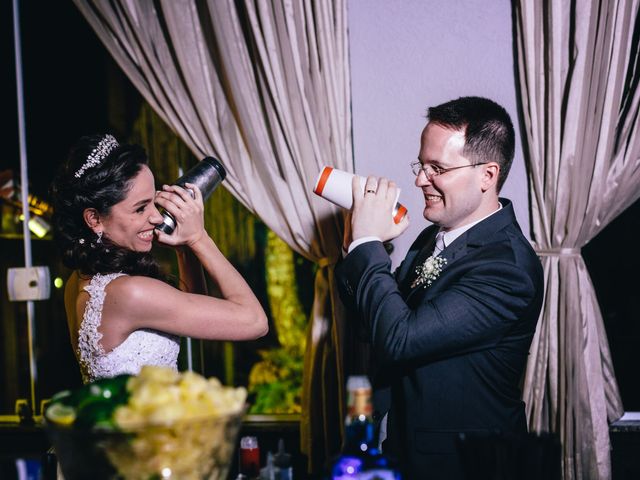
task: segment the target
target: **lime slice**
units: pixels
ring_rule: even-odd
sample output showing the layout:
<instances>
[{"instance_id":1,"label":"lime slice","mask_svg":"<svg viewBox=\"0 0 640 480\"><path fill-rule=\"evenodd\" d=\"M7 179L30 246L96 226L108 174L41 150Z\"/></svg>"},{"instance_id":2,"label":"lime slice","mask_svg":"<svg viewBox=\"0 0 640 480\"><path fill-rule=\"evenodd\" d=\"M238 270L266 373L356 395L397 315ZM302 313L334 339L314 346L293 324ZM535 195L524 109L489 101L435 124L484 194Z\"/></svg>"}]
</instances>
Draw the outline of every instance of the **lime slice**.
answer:
<instances>
[{"instance_id":1,"label":"lime slice","mask_svg":"<svg viewBox=\"0 0 640 480\"><path fill-rule=\"evenodd\" d=\"M76 412L74 408L69 406L64 405L60 403L54 403L47 409L46 414L47 418L53 422L60 425L72 425L76 418Z\"/></svg>"}]
</instances>

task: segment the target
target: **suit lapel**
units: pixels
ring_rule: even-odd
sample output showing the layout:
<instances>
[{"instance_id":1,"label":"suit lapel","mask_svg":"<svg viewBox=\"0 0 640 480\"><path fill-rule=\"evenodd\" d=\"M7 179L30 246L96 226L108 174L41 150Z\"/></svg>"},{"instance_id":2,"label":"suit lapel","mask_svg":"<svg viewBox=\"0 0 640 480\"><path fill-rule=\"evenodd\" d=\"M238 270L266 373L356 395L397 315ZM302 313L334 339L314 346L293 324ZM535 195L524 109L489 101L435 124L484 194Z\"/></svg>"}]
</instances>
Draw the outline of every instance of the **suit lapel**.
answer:
<instances>
[{"instance_id":1,"label":"suit lapel","mask_svg":"<svg viewBox=\"0 0 640 480\"><path fill-rule=\"evenodd\" d=\"M407 255L407 260L399 273L398 279L401 279L400 284L400 289L404 297L411 291L411 284L414 280L416 276L415 272L418 265L421 265L432 252L435 246L435 240L437 229L434 229L432 233L428 236L424 245L421 249L416 251L411 258Z\"/></svg>"},{"instance_id":2,"label":"suit lapel","mask_svg":"<svg viewBox=\"0 0 640 480\"><path fill-rule=\"evenodd\" d=\"M495 233L510 224L517 223L511 202L509 200L500 198L503 207L501 210L468 230L461 235L441 252L440 257L447 259L447 264L443 266L441 274L433 283L436 283L443 277L447 275L447 270L451 268L452 264L458 261L462 258L473 248L484 245L491 242ZM402 290L407 302L418 291L426 288L423 284L414 288L409 287L415 278L415 269L419 262L424 262L432 250L435 242L436 229L430 237L431 248L423 258L420 254L413 264L411 269L403 280L403 285L406 281L407 290ZM433 288L433 284L425 289Z\"/></svg>"}]
</instances>

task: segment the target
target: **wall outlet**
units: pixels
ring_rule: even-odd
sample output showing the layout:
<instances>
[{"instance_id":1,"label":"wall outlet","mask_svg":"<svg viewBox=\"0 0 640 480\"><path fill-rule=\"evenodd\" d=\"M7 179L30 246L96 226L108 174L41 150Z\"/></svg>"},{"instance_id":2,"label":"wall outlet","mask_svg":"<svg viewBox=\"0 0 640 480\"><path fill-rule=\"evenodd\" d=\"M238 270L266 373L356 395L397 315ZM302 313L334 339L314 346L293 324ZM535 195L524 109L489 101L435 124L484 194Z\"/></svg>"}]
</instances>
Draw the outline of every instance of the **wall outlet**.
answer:
<instances>
[{"instance_id":1,"label":"wall outlet","mask_svg":"<svg viewBox=\"0 0 640 480\"><path fill-rule=\"evenodd\" d=\"M36 267L10 268L7 271L7 282L9 301L47 300L50 296L50 274L48 266L40 266Z\"/></svg>"}]
</instances>

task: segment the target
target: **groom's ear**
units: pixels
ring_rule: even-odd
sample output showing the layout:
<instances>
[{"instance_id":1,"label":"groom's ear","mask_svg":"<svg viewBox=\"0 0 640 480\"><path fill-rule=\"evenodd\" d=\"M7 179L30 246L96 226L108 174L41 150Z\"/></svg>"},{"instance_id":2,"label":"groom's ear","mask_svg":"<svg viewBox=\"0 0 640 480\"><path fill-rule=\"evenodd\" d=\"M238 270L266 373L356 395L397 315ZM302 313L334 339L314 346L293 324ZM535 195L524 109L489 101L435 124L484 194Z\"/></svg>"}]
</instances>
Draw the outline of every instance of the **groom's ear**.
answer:
<instances>
[{"instance_id":1,"label":"groom's ear","mask_svg":"<svg viewBox=\"0 0 640 480\"><path fill-rule=\"evenodd\" d=\"M83 212L83 218L88 227L92 230L97 233L98 229L102 230L102 224L100 215L95 208L86 208Z\"/></svg>"},{"instance_id":2,"label":"groom's ear","mask_svg":"<svg viewBox=\"0 0 640 480\"><path fill-rule=\"evenodd\" d=\"M493 188L497 189L498 177L499 179L500 165L496 162L490 162L484 165L480 165L483 167L483 171L481 183L481 187L483 192L487 191Z\"/></svg>"}]
</instances>

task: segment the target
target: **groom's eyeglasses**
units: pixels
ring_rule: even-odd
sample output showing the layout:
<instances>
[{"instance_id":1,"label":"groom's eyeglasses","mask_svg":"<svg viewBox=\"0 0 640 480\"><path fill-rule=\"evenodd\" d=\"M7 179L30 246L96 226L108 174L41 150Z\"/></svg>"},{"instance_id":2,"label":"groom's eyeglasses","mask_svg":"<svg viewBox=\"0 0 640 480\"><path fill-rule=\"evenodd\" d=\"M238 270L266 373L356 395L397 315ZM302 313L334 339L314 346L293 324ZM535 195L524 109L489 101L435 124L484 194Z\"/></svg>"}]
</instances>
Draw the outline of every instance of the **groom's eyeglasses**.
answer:
<instances>
[{"instance_id":1,"label":"groom's eyeglasses","mask_svg":"<svg viewBox=\"0 0 640 480\"><path fill-rule=\"evenodd\" d=\"M419 161L415 161L410 164L412 171L416 177L423 171L427 179L434 176L439 176L451 171L458 169L477 166L485 164L489 162L483 162L479 163L447 168L443 167L433 164L423 164Z\"/></svg>"}]
</instances>

